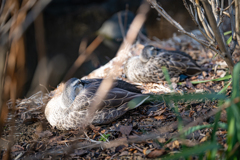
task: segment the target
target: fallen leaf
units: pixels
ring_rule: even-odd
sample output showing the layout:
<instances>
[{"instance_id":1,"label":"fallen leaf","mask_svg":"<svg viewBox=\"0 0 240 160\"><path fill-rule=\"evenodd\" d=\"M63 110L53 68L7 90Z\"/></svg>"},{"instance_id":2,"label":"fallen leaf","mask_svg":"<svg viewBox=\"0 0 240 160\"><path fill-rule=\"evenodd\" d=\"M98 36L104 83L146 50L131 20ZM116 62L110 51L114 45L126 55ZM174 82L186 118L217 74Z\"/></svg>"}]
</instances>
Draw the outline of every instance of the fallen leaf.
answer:
<instances>
[{"instance_id":1,"label":"fallen leaf","mask_svg":"<svg viewBox=\"0 0 240 160\"><path fill-rule=\"evenodd\" d=\"M51 132L49 130L39 133L35 133L40 137L49 137L53 135L52 132Z\"/></svg>"},{"instance_id":2,"label":"fallen leaf","mask_svg":"<svg viewBox=\"0 0 240 160\"><path fill-rule=\"evenodd\" d=\"M119 128L119 130L123 135L127 135L128 136L132 130L132 126L125 126L121 125Z\"/></svg>"},{"instance_id":3,"label":"fallen leaf","mask_svg":"<svg viewBox=\"0 0 240 160\"><path fill-rule=\"evenodd\" d=\"M126 156L130 153L128 151L124 151L118 156Z\"/></svg>"},{"instance_id":4,"label":"fallen leaf","mask_svg":"<svg viewBox=\"0 0 240 160\"><path fill-rule=\"evenodd\" d=\"M195 112L192 110L189 112L189 117L192 117Z\"/></svg>"},{"instance_id":5,"label":"fallen leaf","mask_svg":"<svg viewBox=\"0 0 240 160\"><path fill-rule=\"evenodd\" d=\"M73 157L76 156L81 156L89 152L85 150L75 150L75 152L69 155Z\"/></svg>"},{"instance_id":6,"label":"fallen leaf","mask_svg":"<svg viewBox=\"0 0 240 160\"><path fill-rule=\"evenodd\" d=\"M158 142L161 143L165 143L166 141L166 139L164 138L158 138Z\"/></svg>"},{"instance_id":7,"label":"fallen leaf","mask_svg":"<svg viewBox=\"0 0 240 160\"><path fill-rule=\"evenodd\" d=\"M155 116L154 118L158 120L163 120L167 118L163 115L159 115L161 116Z\"/></svg>"},{"instance_id":8,"label":"fallen leaf","mask_svg":"<svg viewBox=\"0 0 240 160\"><path fill-rule=\"evenodd\" d=\"M22 146L18 145L14 145L13 147L12 145L11 151L13 152L20 151L24 151L24 148Z\"/></svg>"},{"instance_id":9,"label":"fallen leaf","mask_svg":"<svg viewBox=\"0 0 240 160\"><path fill-rule=\"evenodd\" d=\"M192 83L187 79L186 82L186 87L190 89L193 89L194 87Z\"/></svg>"},{"instance_id":10,"label":"fallen leaf","mask_svg":"<svg viewBox=\"0 0 240 160\"><path fill-rule=\"evenodd\" d=\"M203 137L200 141L201 142L203 142L207 140L209 138L207 136Z\"/></svg>"},{"instance_id":11,"label":"fallen leaf","mask_svg":"<svg viewBox=\"0 0 240 160\"><path fill-rule=\"evenodd\" d=\"M123 150L129 145L125 144L127 145L121 145L117 147L116 146L115 152L123 152Z\"/></svg>"},{"instance_id":12,"label":"fallen leaf","mask_svg":"<svg viewBox=\"0 0 240 160\"><path fill-rule=\"evenodd\" d=\"M175 148L180 148L179 143L180 142L176 140L172 143L172 147Z\"/></svg>"},{"instance_id":13,"label":"fallen leaf","mask_svg":"<svg viewBox=\"0 0 240 160\"><path fill-rule=\"evenodd\" d=\"M165 153L165 150L163 149L156 149L154 150L147 155L148 158L155 158L159 157Z\"/></svg>"},{"instance_id":14,"label":"fallen leaf","mask_svg":"<svg viewBox=\"0 0 240 160\"><path fill-rule=\"evenodd\" d=\"M152 150L148 150L145 148L144 150L143 148L143 153L144 155L148 155L151 151Z\"/></svg>"}]
</instances>

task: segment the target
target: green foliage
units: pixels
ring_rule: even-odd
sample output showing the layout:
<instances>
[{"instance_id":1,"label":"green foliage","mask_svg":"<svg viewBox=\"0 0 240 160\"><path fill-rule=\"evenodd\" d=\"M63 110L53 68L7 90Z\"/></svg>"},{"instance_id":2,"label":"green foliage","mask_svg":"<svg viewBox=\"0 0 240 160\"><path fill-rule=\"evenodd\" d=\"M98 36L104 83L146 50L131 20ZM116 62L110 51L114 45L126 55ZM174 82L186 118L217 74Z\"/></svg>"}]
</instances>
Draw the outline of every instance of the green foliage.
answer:
<instances>
[{"instance_id":1,"label":"green foliage","mask_svg":"<svg viewBox=\"0 0 240 160\"><path fill-rule=\"evenodd\" d=\"M100 141L104 141L105 142L111 134L103 134L99 140Z\"/></svg>"},{"instance_id":2,"label":"green foliage","mask_svg":"<svg viewBox=\"0 0 240 160\"><path fill-rule=\"evenodd\" d=\"M127 104L129 109L133 109L136 108L146 101L150 96L151 95L142 95L144 96L137 97L132 100L127 103L129 104Z\"/></svg>"},{"instance_id":3,"label":"green foliage","mask_svg":"<svg viewBox=\"0 0 240 160\"><path fill-rule=\"evenodd\" d=\"M230 36L227 41L226 43L229 45L232 40L232 36Z\"/></svg>"},{"instance_id":4,"label":"green foliage","mask_svg":"<svg viewBox=\"0 0 240 160\"><path fill-rule=\"evenodd\" d=\"M161 159L162 160L167 160L171 159L171 160L183 158L187 158L191 156L194 156L202 154L206 152L207 151L220 148L220 146L215 142L216 143L210 142L211 143L207 142L206 142L201 145L190 148L183 149L180 153L177 153L173 155L169 156L167 156Z\"/></svg>"},{"instance_id":5,"label":"green foliage","mask_svg":"<svg viewBox=\"0 0 240 160\"><path fill-rule=\"evenodd\" d=\"M226 31L228 32L224 32L224 34L225 36L232 33L232 31Z\"/></svg>"},{"instance_id":6,"label":"green foliage","mask_svg":"<svg viewBox=\"0 0 240 160\"><path fill-rule=\"evenodd\" d=\"M232 40L232 36L230 36L227 41L226 43L229 44L230 44L230 43ZM228 31L224 33L225 36L233 33L231 32L233 31Z\"/></svg>"},{"instance_id":7,"label":"green foliage","mask_svg":"<svg viewBox=\"0 0 240 160\"><path fill-rule=\"evenodd\" d=\"M191 81L192 84L196 84L208 82L213 81L221 81L228 80L233 77L230 75L226 75L226 76L219 78L210 80L196 81ZM180 82L179 84L181 84Z\"/></svg>"},{"instance_id":8,"label":"green foliage","mask_svg":"<svg viewBox=\"0 0 240 160\"><path fill-rule=\"evenodd\" d=\"M198 146L187 148L183 146L180 152L172 155L168 155L162 159L179 159L190 158L190 160L192 156L198 156L199 159L205 159L212 160L217 158L234 160L240 157L240 104L240 63L235 65L233 72L233 76L229 75L222 78L204 81L193 81L192 84L202 83L212 81L226 81L224 86L220 92L216 93L204 93L186 94L182 95L173 93L169 94L159 95L146 95L140 98L134 99L133 100L135 105L145 102L152 101L162 101L172 108L176 115L179 123L178 128L180 135L176 137L171 138L167 143L173 140L176 140L180 138L183 138L191 133L195 132L195 131L207 128L212 128L211 138L207 141ZM181 117L177 107L173 104L180 101L182 102L195 101L202 101L207 100L219 100L219 112L215 114L214 124L203 125L199 125L188 128L185 132L183 129L183 125ZM226 130L227 130L227 136L226 138L227 148L223 148L218 142L216 133L220 128ZM223 107L226 107L227 115L227 123L219 122L221 113ZM224 95L229 85L233 84L232 87L231 98ZM171 87L170 79L166 69L163 68L164 73L165 77Z\"/></svg>"}]
</instances>

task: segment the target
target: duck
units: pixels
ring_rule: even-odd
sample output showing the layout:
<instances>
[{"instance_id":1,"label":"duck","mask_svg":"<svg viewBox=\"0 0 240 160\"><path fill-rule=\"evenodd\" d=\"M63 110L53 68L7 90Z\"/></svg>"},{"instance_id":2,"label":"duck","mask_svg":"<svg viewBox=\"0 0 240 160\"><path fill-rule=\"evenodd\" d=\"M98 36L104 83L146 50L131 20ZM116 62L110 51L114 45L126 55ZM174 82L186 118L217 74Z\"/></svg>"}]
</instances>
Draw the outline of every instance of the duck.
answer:
<instances>
[{"instance_id":1,"label":"duck","mask_svg":"<svg viewBox=\"0 0 240 160\"><path fill-rule=\"evenodd\" d=\"M83 127L86 122L84 121L87 115L90 104L95 100L96 92L102 81L102 79L91 79L81 80L77 78L70 78L66 83L62 83L53 91L52 95L52 99L46 105L44 113L47 120L51 126L58 129L63 130L77 129ZM96 112L92 120L91 124L95 125L99 125L106 124L110 123L117 119L126 113L129 109L128 102L137 97L142 96L141 91L136 85L133 85L122 80L117 80L113 82L113 86L107 94L105 98L99 103L99 108Z\"/></svg>"},{"instance_id":2,"label":"duck","mask_svg":"<svg viewBox=\"0 0 240 160\"><path fill-rule=\"evenodd\" d=\"M181 75L185 75L186 77L190 77L201 73L202 71L201 67L193 60L191 56L184 52L176 51L170 51L158 48L151 45L146 45L142 50L142 51L139 56L135 56L128 59L124 66L124 70L123 71L127 79L133 82L154 83L160 83L165 80L164 73L163 75L162 67L166 67L168 71L169 75L171 79L176 78L177 78Z\"/></svg>"}]
</instances>

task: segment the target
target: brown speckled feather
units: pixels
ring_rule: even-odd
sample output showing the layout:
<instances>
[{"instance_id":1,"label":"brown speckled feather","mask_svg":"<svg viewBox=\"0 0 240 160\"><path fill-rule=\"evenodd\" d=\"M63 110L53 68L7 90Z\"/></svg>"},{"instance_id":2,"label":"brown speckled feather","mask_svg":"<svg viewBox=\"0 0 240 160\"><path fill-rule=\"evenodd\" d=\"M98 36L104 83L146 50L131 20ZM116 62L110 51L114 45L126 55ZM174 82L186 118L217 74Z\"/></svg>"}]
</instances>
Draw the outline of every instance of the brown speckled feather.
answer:
<instances>
[{"instance_id":1,"label":"brown speckled feather","mask_svg":"<svg viewBox=\"0 0 240 160\"><path fill-rule=\"evenodd\" d=\"M152 46L146 46L143 50L140 56L136 56L129 59L127 62L124 67L124 72L129 80L135 82L155 82L157 83L161 81L165 80L162 70L164 66L168 69L169 74L171 78L176 77L177 77L181 74L183 74L189 76L193 76L193 75L201 73L201 69L199 65L187 54L183 52L173 51L168 51L156 48Z\"/></svg>"}]
</instances>

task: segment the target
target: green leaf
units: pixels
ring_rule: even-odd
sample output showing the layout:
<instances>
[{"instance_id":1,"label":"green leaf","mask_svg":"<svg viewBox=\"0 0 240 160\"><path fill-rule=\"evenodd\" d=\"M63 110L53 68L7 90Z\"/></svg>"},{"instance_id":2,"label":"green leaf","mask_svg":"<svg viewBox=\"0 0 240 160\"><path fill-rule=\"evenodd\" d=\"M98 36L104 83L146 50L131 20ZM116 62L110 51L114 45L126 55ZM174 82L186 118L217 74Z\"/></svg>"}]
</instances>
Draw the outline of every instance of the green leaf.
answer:
<instances>
[{"instance_id":1,"label":"green leaf","mask_svg":"<svg viewBox=\"0 0 240 160\"><path fill-rule=\"evenodd\" d=\"M226 96L222 94L212 93L198 93L194 94L186 94L182 95L178 94L171 95L167 94L161 95L150 95L149 101L153 101L155 100L167 102L167 103L172 101L175 102L179 102L179 101L183 102L197 100L202 100L206 99L210 100L215 99L225 99L226 97Z\"/></svg>"},{"instance_id":2,"label":"green leaf","mask_svg":"<svg viewBox=\"0 0 240 160\"><path fill-rule=\"evenodd\" d=\"M231 99L233 100L234 99L237 97L240 97L240 88L239 84L240 80L240 63L237 63L234 67L233 72L232 87L233 88L232 91Z\"/></svg>"},{"instance_id":3,"label":"green leaf","mask_svg":"<svg viewBox=\"0 0 240 160\"><path fill-rule=\"evenodd\" d=\"M137 97L128 102L128 104L127 104L129 109L133 109L136 108L145 102L150 96L151 95L143 95L139 97Z\"/></svg>"},{"instance_id":4,"label":"green leaf","mask_svg":"<svg viewBox=\"0 0 240 160\"><path fill-rule=\"evenodd\" d=\"M235 128L236 132L235 133L237 136L239 143L240 141L240 113L236 104L232 104L231 107L233 115L235 118L235 122L234 120L235 124Z\"/></svg>"},{"instance_id":5,"label":"green leaf","mask_svg":"<svg viewBox=\"0 0 240 160\"><path fill-rule=\"evenodd\" d=\"M232 40L232 36L230 36L227 41L226 43L229 44L230 44L230 43Z\"/></svg>"},{"instance_id":6,"label":"green leaf","mask_svg":"<svg viewBox=\"0 0 240 160\"><path fill-rule=\"evenodd\" d=\"M206 142L201 145L197 145L197 146L191 148L187 148L182 150L181 153L179 153L169 156L167 156L163 158L161 158L161 160L178 159L184 158L188 158L189 156L198 155L206 152L207 151L220 148L220 146L215 142L211 142L213 143Z\"/></svg>"},{"instance_id":7,"label":"green leaf","mask_svg":"<svg viewBox=\"0 0 240 160\"><path fill-rule=\"evenodd\" d=\"M225 93L228 87L232 82L232 80L230 80L228 84L222 88L222 90L218 92L218 94L222 94Z\"/></svg>"},{"instance_id":8,"label":"green leaf","mask_svg":"<svg viewBox=\"0 0 240 160\"><path fill-rule=\"evenodd\" d=\"M219 78L210 80L196 81L191 81L192 84L196 84L208 82L213 81L220 81L227 80L233 77L230 75L226 75L226 76Z\"/></svg>"},{"instance_id":9,"label":"green leaf","mask_svg":"<svg viewBox=\"0 0 240 160\"><path fill-rule=\"evenodd\" d=\"M204 129L207 128L211 128L216 124L214 123L215 124L201 125L191 127L186 131L184 133L185 137L186 136L198 130ZM227 129L227 124L219 122L218 123L219 128Z\"/></svg>"},{"instance_id":10,"label":"green leaf","mask_svg":"<svg viewBox=\"0 0 240 160\"><path fill-rule=\"evenodd\" d=\"M223 33L225 34L223 35L227 35L232 33L232 31L228 31Z\"/></svg>"},{"instance_id":11,"label":"green leaf","mask_svg":"<svg viewBox=\"0 0 240 160\"><path fill-rule=\"evenodd\" d=\"M171 83L170 76L169 76L167 68L165 66L161 68L163 69L162 70L165 78L169 85L171 90L173 90Z\"/></svg>"},{"instance_id":12,"label":"green leaf","mask_svg":"<svg viewBox=\"0 0 240 160\"><path fill-rule=\"evenodd\" d=\"M106 139L108 139L108 137L112 134L103 134L99 140L100 141L104 141L105 143Z\"/></svg>"},{"instance_id":13,"label":"green leaf","mask_svg":"<svg viewBox=\"0 0 240 160\"><path fill-rule=\"evenodd\" d=\"M219 112L215 114L215 121L214 119L215 122L213 128L211 139L212 142L215 142L216 141L216 137L215 133L216 133L218 127L218 123L220 119L221 111L219 111Z\"/></svg>"},{"instance_id":14,"label":"green leaf","mask_svg":"<svg viewBox=\"0 0 240 160\"><path fill-rule=\"evenodd\" d=\"M235 121L233 113L231 108L228 108L227 111L227 116L228 120L227 118L228 126L227 143L228 147L227 150L229 154L233 148L235 139L234 136L235 130L236 132L234 122Z\"/></svg>"}]
</instances>

